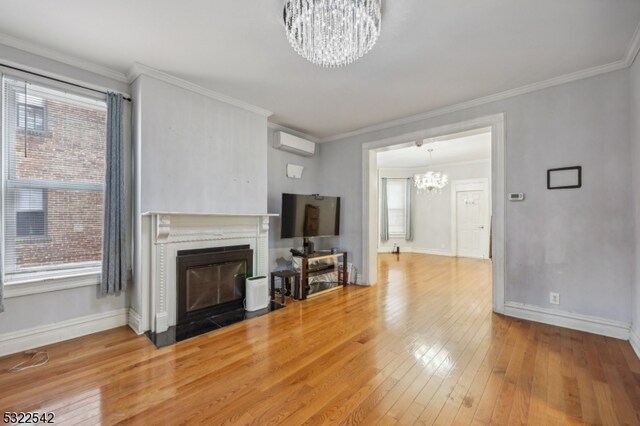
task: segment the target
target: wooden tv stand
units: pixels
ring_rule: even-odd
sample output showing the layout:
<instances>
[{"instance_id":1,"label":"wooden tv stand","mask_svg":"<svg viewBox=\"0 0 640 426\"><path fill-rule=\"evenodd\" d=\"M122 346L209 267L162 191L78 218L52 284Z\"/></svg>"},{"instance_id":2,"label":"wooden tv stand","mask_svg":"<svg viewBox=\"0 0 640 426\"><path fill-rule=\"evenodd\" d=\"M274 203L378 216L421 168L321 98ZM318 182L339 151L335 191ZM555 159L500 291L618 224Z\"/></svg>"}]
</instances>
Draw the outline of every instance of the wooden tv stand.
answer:
<instances>
[{"instance_id":1,"label":"wooden tv stand","mask_svg":"<svg viewBox=\"0 0 640 426\"><path fill-rule=\"evenodd\" d=\"M308 298L334 290L348 285L347 266L347 252L341 252L332 253L328 251L322 251L309 254L305 256L294 256L301 260L300 281L300 289L297 293L299 296L299 300L304 300ZM308 291L310 277L337 271L338 275L338 280L335 285L309 294ZM342 269L338 271L338 264L341 259L342 263Z\"/></svg>"}]
</instances>

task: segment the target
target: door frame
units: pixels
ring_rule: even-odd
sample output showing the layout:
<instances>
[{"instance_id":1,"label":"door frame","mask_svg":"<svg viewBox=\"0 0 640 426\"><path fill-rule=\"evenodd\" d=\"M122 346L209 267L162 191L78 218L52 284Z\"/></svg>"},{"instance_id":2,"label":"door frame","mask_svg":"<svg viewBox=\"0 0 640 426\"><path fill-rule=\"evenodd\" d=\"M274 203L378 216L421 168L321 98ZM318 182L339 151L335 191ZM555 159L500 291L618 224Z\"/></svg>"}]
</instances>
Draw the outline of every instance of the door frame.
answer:
<instances>
[{"instance_id":1,"label":"door frame","mask_svg":"<svg viewBox=\"0 0 640 426\"><path fill-rule=\"evenodd\" d=\"M505 189L505 113L499 113L441 126L422 129L362 144L362 217L363 283L374 284L377 280L377 261L378 213L377 152L392 146L405 143L410 146L413 140L430 138L482 128L490 127L492 144L491 155L491 200L493 243L492 250L492 308L495 313L504 313L505 291L505 242L506 238L505 233L506 194Z\"/></svg>"},{"instance_id":2,"label":"door frame","mask_svg":"<svg viewBox=\"0 0 640 426\"><path fill-rule=\"evenodd\" d=\"M483 249L483 254L486 250L486 257L481 257L481 259L489 259L489 242L491 237L490 233L491 209L491 198L489 182L489 178L478 178L474 179L469 179L453 180L451 183L451 252L454 257L458 257L457 248L457 192L466 192L463 190L458 190L456 185L468 185L481 184L485 193L486 213L484 224L486 230L484 237L483 245L486 245Z\"/></svg>"}]
</instances>

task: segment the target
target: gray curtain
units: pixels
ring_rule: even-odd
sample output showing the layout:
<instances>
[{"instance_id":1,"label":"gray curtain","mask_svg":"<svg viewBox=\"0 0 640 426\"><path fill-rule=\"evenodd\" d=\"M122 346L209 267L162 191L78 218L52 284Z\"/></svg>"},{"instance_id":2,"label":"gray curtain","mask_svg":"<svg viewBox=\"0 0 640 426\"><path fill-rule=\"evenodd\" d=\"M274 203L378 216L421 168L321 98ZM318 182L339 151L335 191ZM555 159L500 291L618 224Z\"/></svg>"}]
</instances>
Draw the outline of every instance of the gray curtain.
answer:
<instances>
[{"instance_id":1,"label":"gray curtain","mask_svg":"<svg viewBox=\"0 0 640 426\"><path fill-rule=\"evenodd\" d=\"M4 282L3 271L2 266L3 268L2 262L0 262L0 313L4 312L4 307L3 290ZM0 259L2 259L1 252L0 253Z\"/></svg>"},{"instance_id":2,"label":"gray curtain","mask_svg":"<svg viewBox=\"0 0 640 426\"><path fill-rule=\"evenodd\" d=\"M380 233L382 241L389 241L389 233L388 210L387 185L387 178L382 178L381 181L380 195L381 199L381 209L380 213L381 231Z\"/></svg>"},{"instance_id":3,"label":"gray curtain","mask_svg":"<svg viewBox=\"0 0 640 426\"><path fill-rule=\"evenodd\" d=\"M406 194L405 217L405 241L413 241L413 224L412 215L413 193L413 184L412 186L413 178L407 178L406 187Z\"/></svg>"},{"instance_id":4,"label":"gray curtain","mask_svg":"<svg viewBox=\"0 0 640 426\"><path fill-rule=\"evenodd\" d=\"M108 93L107 98L107 130L106 153L106 172L104 202L104 221L101 289L101 294L113 294L125 289L127 277L126 266L125 225L125 192L124 169L123 124L123 98L121 94Z\"/></svg>"},{"instance_id":5,"label":"gray curtain","mask_svg":"<svg viewBox=\"0 0 640 426\"><path fill-rule=\"evenodd\" d=\"M0 313L4 312L4 277L3 268L4 266L2 261L3 257L2 248L2 244L0 244ZM3 232L0 231L0 238L4 238L2 236Z\"/></svg>"}]
</instances>

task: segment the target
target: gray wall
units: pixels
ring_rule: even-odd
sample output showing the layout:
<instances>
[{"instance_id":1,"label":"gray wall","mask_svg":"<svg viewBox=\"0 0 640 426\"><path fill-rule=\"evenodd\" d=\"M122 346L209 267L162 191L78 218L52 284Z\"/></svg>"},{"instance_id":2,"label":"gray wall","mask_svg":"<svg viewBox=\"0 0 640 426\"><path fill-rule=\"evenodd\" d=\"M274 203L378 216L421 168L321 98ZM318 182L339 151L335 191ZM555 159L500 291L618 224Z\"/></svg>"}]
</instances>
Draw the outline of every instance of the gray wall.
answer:
<instances>
[{"instance_id":1,"label":"gray wall","mask_svg":"<svg viewBox=\"0 0 640 426\"><path fill-rule=\"evenodd\" d=\"M352 137L323 145L323 165L325 192L334 189L343 195L349 212L341 242L350 251L357 266L362 266L362 143L504 112L506 119L506 192L526 192L526 202L506 204L506 300L626 322L631 320L630 294L633 273L634 233L630 183L631 177L631 156L629 109L630 104L628 70L621 70L409 124ZM546 190L546 169L573 165L583 165L583 189L550 191ZM558 291L562 300L559 306L549 304L549 291Z\"/></svg>"},{"instance_id":2,"label":"gray wall","mask_svg":"<svg viewBox=\"0 0 640 426\"><path fill-rule=\"evenodd\" d=\"M55 323L111 311L128 307L128 302L125 294L105 296L99 294L98 285L43 293L5 299L5 312L0 314L0 334L19 331L41 326L51 325Z\"/></svg>"},{"instance_id":3,"label":"gray wall","mask_svg":"<svg viewBox=\"0 0 640 426\"><path fill-rule=\"evenodd\" d=\"M143 248L141 239L142 233L143 219L140 214L142 212L140 202L140 197L133 196L133 212L132 216L133 220L132 228L133 240L133 285L130 291L131 299L130 307L137 313L142 312L142 292L141 285ZM132 146L131 153L133 168L136 172L140 169L141 157L140 147L141 133L141 126L140 119L142 108L142 101L140 79L136 79L131 85L131 95L134 100L132 111ZM138 173L134 172L132 189L134 194L138 194L140 190L140 177Z\"/></svg>"},{"instance_id":4,"label":"gray wall","mask_svg":"<svg viewBox=\"0 0 640 426\"><path fill-rule=\"evenodd\" d=\"M273 148L273 140L276 129L269 128L267 132L268 196L268 213L281 214L282 193L291 193L306 194L323 193L322 181L323 177L320 169L322 154L321 146L317 144L315 154L311 157L305 157ZM286 239L280 239L280 217L270 217L269 242L271 269L275 269L278 265L282 263L282 259L290 257L289 249L293 247L302 247L302 238ZM294 164L304 166L304 170L301 179L286 178L286 164ZM289 129L283 130L301 137L306 137ZM315 239L321 244L326 243L326 239Z\"/></svg>"},{"instance_id":5,"label":"gray wall","mask_svg":"<svg viewBox=\"0 0 640 426\"><path fill-rule=\"evenodd\" d=\"M633 173L633 202L635 222L635 254L634 258L635 264L632 298L632 331L636 336L640 336L640 232L640 62L637 58L630 70L631 84L631 129L632 151Z\"/></svg>"},{"instance_id":6,"label":"gray wall","mask_svg":"<svg viewBox=\"0 0 640 426\"><path fill-rule=\"evenodd\" d=\"M266 138L267 118L257 114L167 83L142 74L137 80L141 105L138 118L140 122L141 166L141 211L196 213L263 214L267 212L267 154Z\"/></svg>"},{"instance_id":7,"label":"gray wall","mask_svg":"<svg viewBox=\"0 0 640 426\"><path fill-rule=\"evenodd\" d=\"M340 236L323 243L330 247L336 247L347 252L349 261L357 268L358 274L362 274L362 223L363 219L362 204L362 173L361 144L357 142L348 143L322 143L321 167L322 176L320 180L323 194L341 197Z\"/></svg>"},{"instance_id":8,"label":"gray wall","mask_svg":"<svg viewBox=\"0 0 640 426\"><path fill-rule=\"evenodd\" d=\"M445 254L450 254L452 249L451 236L452 221L451 216L451 183L455 180L482 178L489 179L489 191L490 189L491 170L490 161L463 165L434 165L434 169L444 173L448 176L450 184L439 194L414 194L413 201L413 210L414 236L413 241L408 242L403 238L391 238L386 242L380 241L379 248L383 251L388 251L393 248L393 244L397 243L401 248L406 247L413 250L423 250ZM428 171L424 168L411 168L402 173L402 169L391 170L387 169L379 169L380 177L411 177L415 173L423 173Z\"/></svg>"},{"instance_id":9,"label":"gray wall","mask_svg":"<svg viewBox=\"0 0 640 426\"><path fill-rule=\"evenodd\" d=\"M86 316L124 308L128 306L127 294L108 296L98 296L98 286L91 286L9 298L5 299L5 312L0 314L0 334L22 330ZM129 93L129 85L124 83L64 64L6 46L0 44L0 61L12 65L40 70L46 73L61 75L73 80L125 93ZM127 153L130 146L130 125L125 125L125 140ZM128 156L125 160L129 163L131 159ZM126 179L130 182L130 172ZM131 233L127 237L131 242Z\"/></svg>"}]
</instances>

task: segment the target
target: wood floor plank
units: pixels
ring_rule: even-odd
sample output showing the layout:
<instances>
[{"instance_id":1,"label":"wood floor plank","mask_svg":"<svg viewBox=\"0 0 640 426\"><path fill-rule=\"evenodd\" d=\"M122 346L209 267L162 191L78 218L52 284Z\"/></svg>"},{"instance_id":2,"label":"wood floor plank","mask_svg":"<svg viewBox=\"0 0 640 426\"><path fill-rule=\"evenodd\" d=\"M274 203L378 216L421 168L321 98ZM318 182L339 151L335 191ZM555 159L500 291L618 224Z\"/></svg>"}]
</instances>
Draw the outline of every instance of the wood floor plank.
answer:
<instances>
[{"instance_id":1,"label":"wood floor plank","mask_svg":"<svg viewBox=\"0 0 640 426\"><path fill-rule=\"evenodd\" d=\"M561 329L555 328L551 331L550 338L547 383L547 399L546 410L548 423L564 424L568 421L567 409L565 402L565 392L563 380L563 373L561 363Z\"/></svg>"},{"instance_id":2,"label":"wood floor plank","mask_svg":"<svg viewBox=\"0 0 640 426\"><path fill-rule=\"evenodd\" d=\"M379 284L371 287L351 287L303 302L289 301L287 308L157 350L144 336L137 336L125 326L46 347L52 357L47 365L18 373L4 371L26 358L22 353L0 358L0 411L50 411L56 413L56 424L85 425L210 424L298 425L303 424L389 425L430 424L446 425L589 424L640 424L640 362L628 342L505 317L491 312L491 261L405 253L401 255L383 254L379 256Z\"/></svg>"}]
</instances>

